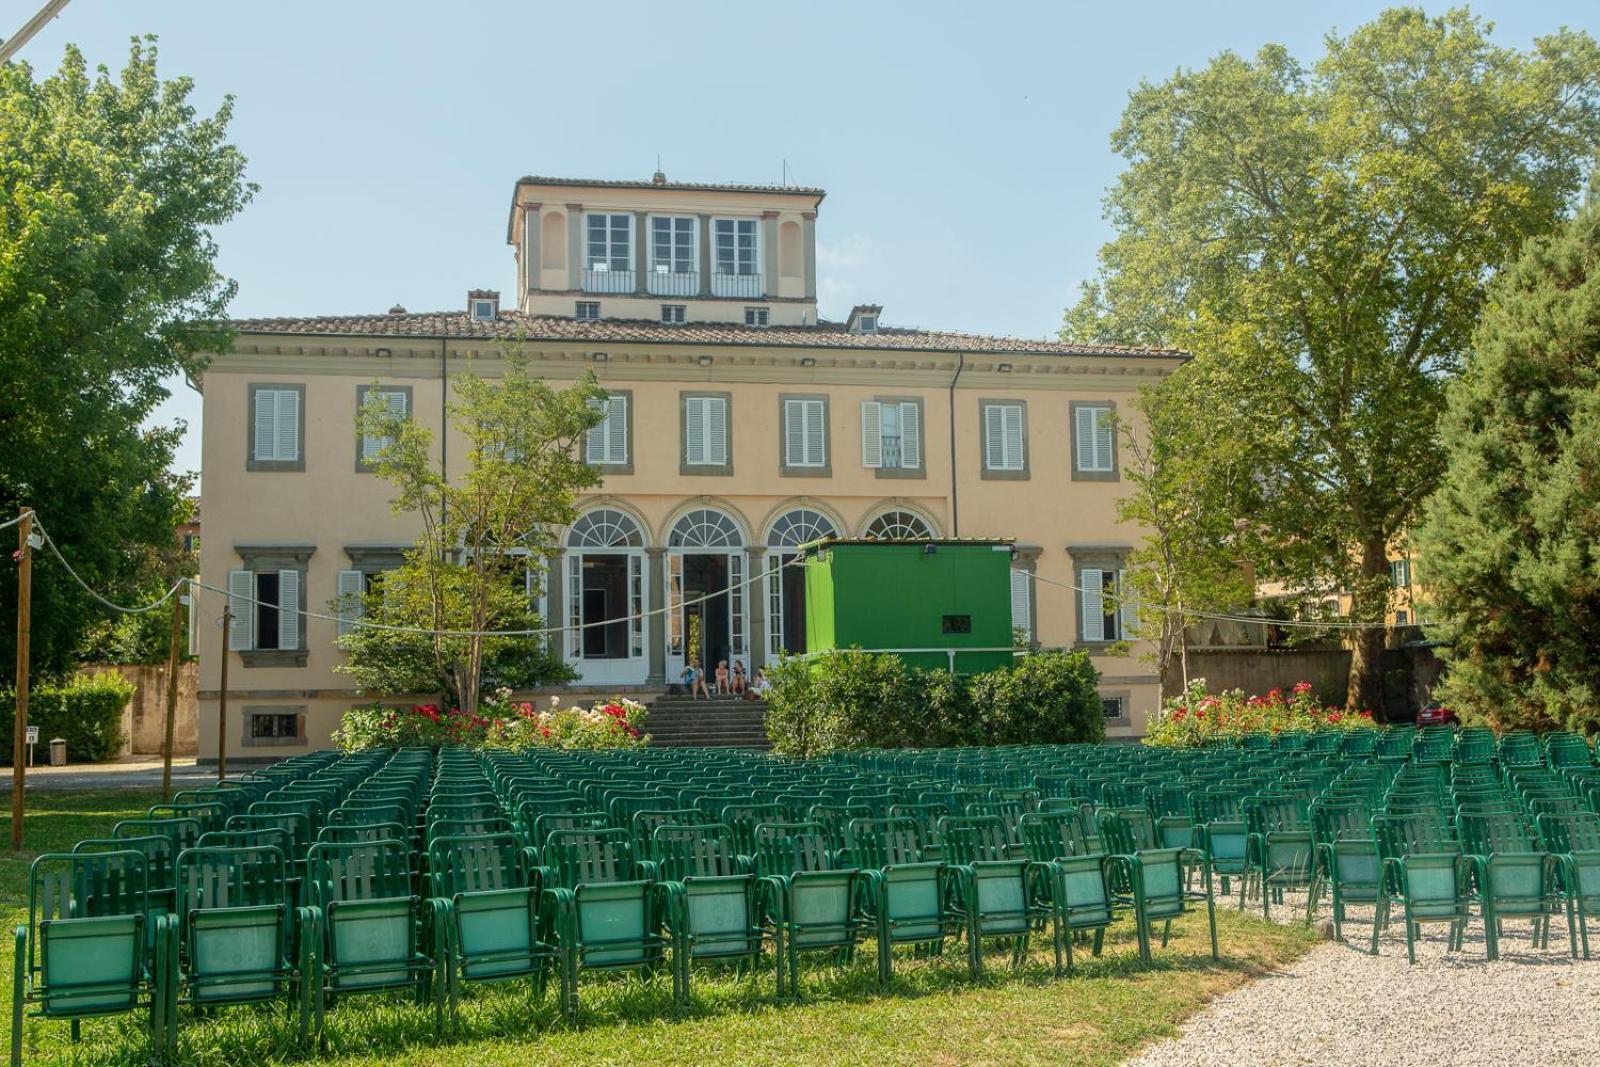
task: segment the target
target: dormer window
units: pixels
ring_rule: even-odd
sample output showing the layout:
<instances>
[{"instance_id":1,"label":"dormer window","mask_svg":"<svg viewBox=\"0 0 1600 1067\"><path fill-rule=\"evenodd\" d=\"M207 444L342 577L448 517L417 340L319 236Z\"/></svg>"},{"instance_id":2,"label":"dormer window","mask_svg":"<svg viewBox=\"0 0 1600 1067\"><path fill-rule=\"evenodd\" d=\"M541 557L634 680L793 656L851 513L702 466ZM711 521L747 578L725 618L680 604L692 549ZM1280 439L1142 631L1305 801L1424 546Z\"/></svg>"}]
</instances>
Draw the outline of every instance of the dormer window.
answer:
<instances>
[{"instance_id":1,"label":"dormer window","mask_svg":"<svg viewBox=\"0 0 1600 1067\"><path fill-rule=\"evenodd\" d=\"M476 322L491 322L496 319L498 311L499 293L495 291L475 290L468 293L468 306L470 319Z\"/></svg>"},{"instance_id":2,"label":"dormer window","mask_svg":"<svg viewBox=\"0 0 1600 1067\"><path fill-rule=\"evenodd\" d=\"M846 326L847 332L858 334L874 334L878 332L879 318L883 307L876 305L857 305L851 311Z\"/></svg>"},{"instance_id":3,"label":"dormer window","mask_svg":"<svg viewBox=\"0 0 1600 1067\"><path fill-rule=\"evenodd\" d=\"M686 320L686 305L678 304L662 304L661 309L661 323L666 324L683 324Z\"/></svg>"}]
</instances>

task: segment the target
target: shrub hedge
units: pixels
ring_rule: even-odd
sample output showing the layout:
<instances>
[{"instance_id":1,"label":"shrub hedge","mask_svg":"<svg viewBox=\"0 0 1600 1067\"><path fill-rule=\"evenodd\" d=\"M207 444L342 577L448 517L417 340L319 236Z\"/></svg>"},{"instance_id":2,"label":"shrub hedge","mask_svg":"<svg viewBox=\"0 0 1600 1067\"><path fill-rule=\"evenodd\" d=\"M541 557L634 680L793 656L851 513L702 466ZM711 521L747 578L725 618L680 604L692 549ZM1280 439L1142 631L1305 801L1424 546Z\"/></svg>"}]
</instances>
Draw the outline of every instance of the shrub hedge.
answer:
<instances>
[{"instance_id":1,"label":"shrub hedge","mask_svg":"<svg viewBox=\"0 0 1600 1067\"><path fill-rule=\"evenodd\" d=\"M1101 741L1104 737L1104 717L1096 686L1098 676L1086 653L1053 651L1024 656L1014 666L967 677L910 668L897 655L849 649L833 651L808 659L786 659L766 670L773 687L767 695L767 733L777 754L812 757L840 749L1046 744Z\"/></svg>"},{"instance_id":2,"label":"shrub hedge","mask_svg":"<svg viewBox=\"0 0 1600 1067\"><path fill-rule=\"evenodd\" d=\"M76 675L63 684L29 687L28 723L39 727L39 743L35 759L41 763L48 761L48 742L54 738L65 738L69 759L74 762L88 762L112 759L118 755L123 741L121 726L122 711L135 692L132 684L117 674L108 672L95 675ZM11 761L14 730L15 690L0 690L0 700L13 714L6 717L3 735L0 739L0 760Z\"/></svg>"}]
</instances>

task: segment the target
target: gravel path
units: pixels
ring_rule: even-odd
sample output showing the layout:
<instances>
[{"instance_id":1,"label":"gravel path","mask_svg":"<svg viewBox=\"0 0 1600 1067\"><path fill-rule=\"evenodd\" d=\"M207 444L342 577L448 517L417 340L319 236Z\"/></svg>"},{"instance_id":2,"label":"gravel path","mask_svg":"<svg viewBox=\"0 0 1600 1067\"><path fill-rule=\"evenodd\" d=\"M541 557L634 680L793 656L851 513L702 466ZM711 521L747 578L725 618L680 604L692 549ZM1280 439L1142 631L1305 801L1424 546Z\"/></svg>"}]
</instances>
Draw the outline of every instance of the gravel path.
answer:
<instances>
[{"instance_id":1,"label":"gravel path","mask_svg":"<svg viewBox=\"0 0 1600 1067\"><path fill-rule=\"evenodd\" d=\"M1353 946L1370 943L1371 909L1351 909L1343 932L1351 944L1324 944L1283 972L1272 974L1224 995L1186 1023L1179 1036L1147 1047L1128 1067L1180 1067L1184 1065L1330 1065L1381 1064L1385 1067L1600 1064L1600 959L1573 961L1568 954L1564 923L1553 924L1548 951L1531 949L1527 923L1506 923L1498 963L1486 963L1481 925L1469 927L1463 952L1445 954L1445 928L1424 926L1416 966L1408 966L1402 924L1394 923L1380 942L1380 956L1373 958ZM1291 910L1274 908L1274 918L1290 918ZM1597 939L1591 924L1591 947Z\"/></svg>"}]
</instances>

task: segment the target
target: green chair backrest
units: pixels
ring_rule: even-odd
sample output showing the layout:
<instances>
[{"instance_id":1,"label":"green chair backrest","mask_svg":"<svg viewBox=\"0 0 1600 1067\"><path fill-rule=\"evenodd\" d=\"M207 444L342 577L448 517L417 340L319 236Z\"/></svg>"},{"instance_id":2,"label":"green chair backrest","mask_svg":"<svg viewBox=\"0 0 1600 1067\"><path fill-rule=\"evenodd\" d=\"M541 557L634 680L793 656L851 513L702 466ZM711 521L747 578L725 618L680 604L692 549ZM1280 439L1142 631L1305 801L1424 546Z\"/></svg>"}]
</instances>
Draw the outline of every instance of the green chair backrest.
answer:
<instances>
[{"instance_id":1,"label":"green chair backrest","mask_svg":"<svg viewBox=\"0 0 1600 1067\"><path fill-rule=\"evenodd\" d=\"M670 881L682 881L689 878L729 877L743 874L740 858L735 849L735 841L731 828L721 824L694 823L676 824L656 825L649 842L649 855L657 865L660 878Z\"/></svg>"},{"instance_id":2,"label":"green chair backrest","mask_svg":"<svg viewBox=\"0 0 1600 1067\"><path fill-rule=\"evenodd\" d=\"M1090 851L1078 815L1075 811L1057 810L1026 814L1021 821L1022 843L1028 859L1037 862L1052 861L1063 857L1085 855Z\"/></svg>"},{"instance_id":3,"label":"green chair backrest","mask_svg":"<svg viewBox=\"0 0 1600 1067\"><path fill-rule=\"evenodd\" d=\"M615 828L601 829L566 829L551 831L542 852L543 865L551 869L554 885L572 889L584 884L603 884L640 881L640 874L634 860L628 831Z\"/></svg>"},{"instance_id":4,"label":"green chair backrest","mask_svg":"<svg viewBox=\"0 0 1600 1067\"><path fill-rule=\"evenodd\" d=\"M947 816L940 821L940 835L945 857L949 862L959 864L1000 861L1010 859L1011 836L1001 817L991 816Z\"/></svg>"},{"instance_id":5,"label":"green chair backrest","mask_svg":"<svg viewBox=\"0 0 1600 1067\"><path fill-rule=\"evenodd\" d=\"M352 842L318 841L308 853L310 902L325 908L328 903L412 896L412 879L409 852L404 844L394 839Z\"/></svg>"},{"instance_id":6,"label":"green chair backrest","mask_svg":"<svg viewBox=\"0 0 1600 1067\"><path fill-rule=\"evenodd\" d=\"M803 872L833 870L838 868L830 851L826 831L816 822L796 822L792 823L765 823L758 826L755 832L756 851L754 856L757 873L764 877L790 875Z\"/></svg>"},{"instance_id":7,"label":"green chair backrest","mask_svg":"<svg viewBox=\"0 0 1600 1067\"><path fill-rule=\"evenodd\" d=\"M459 894L532 887L526 851L515 834L506 831L497 833L437 836L429 843L429 878L433 895L449 899Z\"/></svg>"},{"instance_id":8,"label":"green chair backrest","mask_svg":"<svg viewBox=\"0 0 1600 1067\"><path fill-rule=\"evenodd\" d=\"M286 888L285 859L281 849L270 844L238 847L201 847L185 850L179 857L179 915L186 915L197 910L237 907L256 907L289 904Z\"/></svg>"},{"instance_id":9,"label":"green chair backrest","mask_svg":"<svg viewBox=\"0 0 1600 1067\"><path fill-rule=\"evenodd\" d=\"M851 820L846 829L845 851L850 865L875 870L920 862L922 855L918 824L915 819L906 817L860 818Z\"/></svg>"}]
</instances>

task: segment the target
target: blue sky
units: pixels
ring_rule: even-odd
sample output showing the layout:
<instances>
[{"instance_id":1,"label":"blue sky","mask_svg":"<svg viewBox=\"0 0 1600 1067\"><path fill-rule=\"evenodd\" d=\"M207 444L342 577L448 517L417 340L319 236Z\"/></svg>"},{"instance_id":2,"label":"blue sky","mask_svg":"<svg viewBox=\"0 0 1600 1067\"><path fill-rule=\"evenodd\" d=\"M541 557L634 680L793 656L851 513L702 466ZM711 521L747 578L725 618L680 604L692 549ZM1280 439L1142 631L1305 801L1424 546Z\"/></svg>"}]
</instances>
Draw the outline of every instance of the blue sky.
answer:
<instances>
[{"instance_id":1,"label":"blue sky","mask_svg":"<svg viewBox=\"0 0 1600 1067\"><path fill-rule=\"evenodd\" d=\"M193 77L200 106L236 96L235 136L262 191L246 212L218 232L221 268L240 283L234 315L326 314L457 307L470 287L513 288L514 264L503 233L513 181L522 174L644 179L658 159L672 180L776 182L787 159L792 180L829 190L818 220L821 314L838 318L855 302L883 303L886 323L1030 336L1051 334L1109 232L1100 212L1103 193L1120 168L1107 143L1131 88L1229 50L1247 52L1277 40L1308 61L1320 54L1322 34L1364 22L1388 4L972 2L648 3L559 4L483 0L454 4L368 0L227 0L76 0L21 53L37 70L53 69L70 40L94 62L120 67L130 35L158 34L163 75ZM1477 3L1475 10L1496 22L1498 41L1519 46L1562 25L1600 32L1600 7L1591 0ZM157 418L191 425L179 466L198 469L199 399L180 385ZM1 35L20 25L41 0L0 0Z\"/></svg>"}]
</instances>

